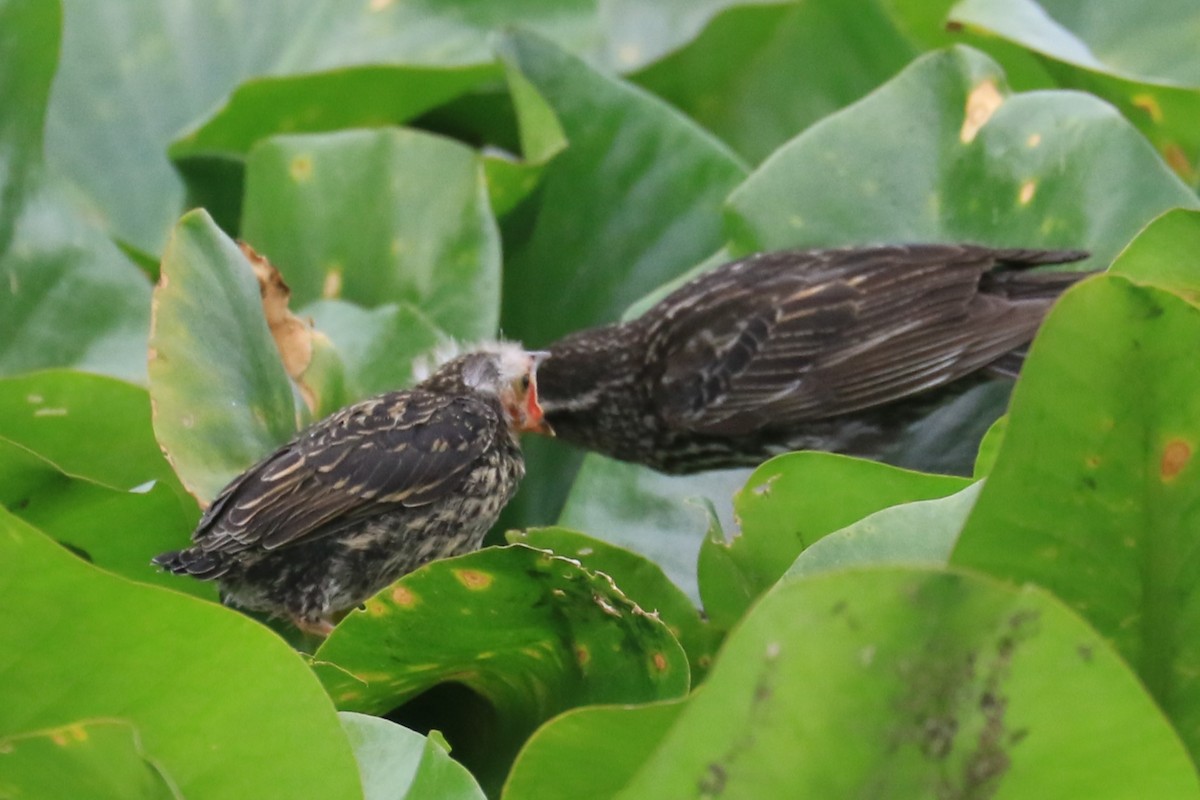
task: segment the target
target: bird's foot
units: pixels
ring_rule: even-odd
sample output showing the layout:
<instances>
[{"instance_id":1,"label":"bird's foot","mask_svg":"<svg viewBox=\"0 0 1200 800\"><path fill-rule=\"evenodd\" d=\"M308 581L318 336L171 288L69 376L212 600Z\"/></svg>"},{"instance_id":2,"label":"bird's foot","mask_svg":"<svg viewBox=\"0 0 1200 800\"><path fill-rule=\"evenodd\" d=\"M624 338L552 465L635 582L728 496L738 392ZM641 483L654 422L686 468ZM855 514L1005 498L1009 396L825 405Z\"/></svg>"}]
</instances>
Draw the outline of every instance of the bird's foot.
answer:
<instances>
[{"instance_id":1,"label":"bird's foot","mask_svg":"<svg viewBox=\"0 0 1200 800\"><path fill-rule=\"evenodd\" d=\"M300 631L306 634L322 638L327 638L334 628L334 623L327 618L320 618L313 620L302 617L294 617L290 620Z\"/></svg>"}]
</instances>

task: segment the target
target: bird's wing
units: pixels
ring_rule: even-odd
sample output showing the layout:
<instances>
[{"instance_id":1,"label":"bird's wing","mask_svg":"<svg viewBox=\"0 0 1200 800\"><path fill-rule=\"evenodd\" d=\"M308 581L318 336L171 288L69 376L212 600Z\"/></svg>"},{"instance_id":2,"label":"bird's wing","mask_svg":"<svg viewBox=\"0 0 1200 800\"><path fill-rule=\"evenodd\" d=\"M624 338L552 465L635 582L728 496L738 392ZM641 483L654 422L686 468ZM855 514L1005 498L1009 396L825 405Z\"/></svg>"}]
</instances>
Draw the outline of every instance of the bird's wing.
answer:
<instances>
[{"instance_id":1,"label":"bird's wing","mask_svg":"<svg viewBox=\"0 0 1200 800\"><path fill-rule=\"evenodd\" d=\"M676 292L656 308L650 340L660 349L651 357L664 365L657 387L659 412L672 424L698 432L737 435L767 426L788 425L860 410L939 386L984 366L1031 339L1051 300L1046 297L1026 299L980 291L981 276L1002 261L1018 266L1072 260L1083 254L996 250L968 245L919 245L773 253L751 258L710 274Z\"/></svg>"},{"instance_id":2,"label":"bird's wing","mask_svg":"<svg viewBox=\"0 0 1200 800\"><path fill-rule=\"evenodd\" d=\"M392 506L423 506L459 489L471 466L488 447L501 423L498 409L491 409L484 400L414 391L394 393L353 405L324 420L237 478L216 498L203 517L192 539L207 552L236 552L254 546L274 550L318 533L325 534L338 530L338 522L354 520L365 509Z\"/></svg>"}]
</instances>

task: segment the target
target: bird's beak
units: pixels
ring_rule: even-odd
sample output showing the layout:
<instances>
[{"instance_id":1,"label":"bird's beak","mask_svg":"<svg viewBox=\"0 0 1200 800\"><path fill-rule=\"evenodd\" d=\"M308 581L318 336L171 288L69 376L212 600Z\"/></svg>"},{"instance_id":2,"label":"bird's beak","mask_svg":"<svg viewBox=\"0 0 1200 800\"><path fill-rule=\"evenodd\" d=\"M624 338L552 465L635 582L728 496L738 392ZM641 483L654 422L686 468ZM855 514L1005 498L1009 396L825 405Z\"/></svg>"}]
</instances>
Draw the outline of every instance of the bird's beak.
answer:
<instances>
[{"instance_id":1,"label":"bird's beak","mask_svg":"<svg viewBox=\"0 0 1200 800\"><path fill-rule=\"evenodd\" d=\"M538 364L549 356L549 352L538 351L530 353L532 360L530 371L530 384L525 396L524 407L521 411L521 422L519 430L523 432L529 432L551 437L555 435L553 429L545 419L543 411L538 399L537 381L536 374Z\"/></svg>"}]
</instances>

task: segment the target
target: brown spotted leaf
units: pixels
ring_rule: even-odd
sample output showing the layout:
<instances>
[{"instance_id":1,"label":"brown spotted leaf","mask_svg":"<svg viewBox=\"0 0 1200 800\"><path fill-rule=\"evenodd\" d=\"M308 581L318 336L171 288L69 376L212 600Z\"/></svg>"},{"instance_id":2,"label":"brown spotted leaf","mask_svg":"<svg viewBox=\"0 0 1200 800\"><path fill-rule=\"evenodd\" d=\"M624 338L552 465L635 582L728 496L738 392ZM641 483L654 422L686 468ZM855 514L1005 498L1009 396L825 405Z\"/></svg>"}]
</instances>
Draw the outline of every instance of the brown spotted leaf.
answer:
<instances>
[{"instance_id":1,"label":"brown spotted leaf","mask_svg":"<svg viewBox=\"0 0 1200 800\"><path fill-rule=\"evenodd\" d=\"M383 714L441 683L456 682L475 692L492 708L477 720L469 738L491 743L484 753L460 752L453 736L449 740L485 787L501 778L520 745L541 722L566 709L594 703L634 703L683 696L689 685L687 658L665 624L624 596L607 576L585 570L576 562L519 544L431 563L384 590L344 619L315 654L314 668L340 709ZM454 708L438 708L432 726L447 731L444 717L452 717Z\"/></svg>"},{"instance_id":2,"label":"brown spotted leaf","mask_svg":"<svg viewBox=\"0 0 1200 800\"><path fill-rule=\"evenodd\" d=\"M1200 374L1196 367L1196 347L1200 339L1200 309L1172 294L1115 276L1098 276L1069 290L1048 318L1032 349L1012 398L1007 428L992 470L953 552L952 562L1021 583L1032 582L1048 588L1090 622L1134 668L1176 726L1195 757L1200 755L1200 551L1195 545L1200 519ZM1192 269L1200 273L1200 262L1192 254Z\"/></svg>"},{"instance_id":3,"label":"brown spotted leaf","mask_svg":"<svg viewBox=\"0 0 1200 800\"><path fill-rule=\"evenodd\" d=\"M651 749L640 735L625 741L597 736L590 749L578 744L585 731L573 731L574 746L565 749L551 722L521 755L521 763L536 759L539 747L556 747L559 774L584 772L599 751L623 768L640 756L645 762L617 793L606 785L605 797L854 797L1023 799L1032 797L1193 798L1200 789L1195 770L1177 736L1128 667L1100 635L1046 591L1031 586L1016 588L973 574L892 568L829 573L781 586L764 597L726 641L702 690L693 695ZM553 797L554 785L506 795L506 800ZM626 712L631 726L647 718L642 708ZM615 728L611 720L594 728L601 735Z\"/></svg>"}]
</instances>

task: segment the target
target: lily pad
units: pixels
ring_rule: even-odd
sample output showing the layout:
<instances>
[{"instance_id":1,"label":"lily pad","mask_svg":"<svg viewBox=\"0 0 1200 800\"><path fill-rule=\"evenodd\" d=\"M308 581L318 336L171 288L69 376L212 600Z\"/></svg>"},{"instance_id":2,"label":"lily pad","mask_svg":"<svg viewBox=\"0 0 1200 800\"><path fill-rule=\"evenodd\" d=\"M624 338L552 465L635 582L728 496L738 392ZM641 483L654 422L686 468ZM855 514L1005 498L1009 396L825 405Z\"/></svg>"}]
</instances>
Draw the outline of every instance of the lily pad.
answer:
<instances>
[{"instance_id":1,"label":"lily pad","mask_svg":"<svg viewBox=\"0 0 1200 800\"><path fill-rule=\"evenodd\" d=\"M1050 316L1034 344L1013 397L1008 428L993 470L959 539L951 562L1020 582L1034 582L1049 589L1085 617L1116 646L1173 721L1194 755L1200 752L1200 684L1189 677L1200 668L1200 593L1200 555L1194 546L1194 533L1200 526L1200 480L1195 454L1200 440L1200 375L1194 367L1194 343L1200 340L1200 309L1163 290L1136 285L1114 275L1089 279L1068 292Z\"/></svg>"},{"instance_id":2,"label":"lily pad","mask_svg":"<svg viewBox=\"0 0 1200 800\"><path fill-rule=\"evenodd\" d=\"M1110 0L1081 4L1072 0L963 0L950 11L954 24L999 36L1044 56L1045 67L1064 86L1086 90L1113 103L1155 144L1170 165L1193 186L1200 182L1200 73L1194 57L1196 32L1200 27L1200 9L1187 0L1162 0L1146 7Z\"/></svg>"},{"instance_id":3,"label":"lily pad","mask_svg":"<svg viewBox=\"0 0 1200 800\"><path fill-rule=\"evenodd\" d=\"M267 629L234 611L168 590L137 584L88 565L5 511L0 511L0 606L7 620L0 635L0 738L100 717L128 720L141 733L141 743L172 780L180 794L187 797L232 798L276 796L338 798L361 798L356 765L331 703L298 655Z\"/></svg>"},{"instance_id":4,"label":"lily pad","mask_svg":"<svg viewBox=\"0 0 1200 800\"><path fill-rule=\"evenodd\" d=\"M197 510L194 504L182 505L179 496L166 485L157 485L134 492L116 489L63 473L59 468L22 446L0 437L0 504L21 519L49 535L92 564L137 581L165 585L211 599L217 598L213 585L162 573L149 562L155 554L184 544L196 522Z\"/></svg>"},{"instance_id":5,"label":"lily pad","mask_svg":"<svg viewBox=\"0 0 1200 800\"><path fill-rule=\"evenodd\" d=\"M1105 640L1050 594L1035 587L1013 588L976 575L894 568L837 572L782 585L765 597L727 640L702 691L692 696L639 771L612 797L777 796L1028 797L1191 798L1200 790L1196 772L1176 734L1131 671ZM587 770L589 762L580 760L559 768Z\"/></svg>"},{"instance_id":6,"label":"lily pad","mask_svg":"<svg viewBox=\"0 0 1200 800\"><path fill-rule=\"evenodd\" d=\"M500 240L489 205L482 165L478 154L459 143L416 131L384 130L273 138L257 146L249 156L242 236L276 265L292 290L295 306L301 306L321 298L339 298L369 308L388 303L411 303L449 335L468 340L494 337L499 314Z\"/></svg>"},{"instance_id":7,"label":"lily pad","mask_svg":"<svg viewBox=\"0 0 1200 800\"><path fill-rule=\"evenodd\" d=\"M686 705L686 701L681 699L639 705L609 706L592 706L570 710L553 718L537 731L522 750L504 786L503 800L556 800L563 797L611 797L625 785L666 734Z\"/></svg>"},{"instance_id":8,"label":"lily pad","mask_svg":"<svg viewBox=\"0 0 1200 800\"><path fill-rule=\"evenodd\" d=\"M339 717L346 731L355 754L363 780L364 800L484 800L484 794L466 768L451 758L440 738L432 734L427 737L382 718L351 712L339 712Z\"/></svg>"},{"instance_id":9,"label":"lily pad","mask_svg":"<svg viewBox=\"0 0 1200 800\"><path fill-rule=\"evenodd\" d=\"M574 559L592 572L602 572L612 578L618 589L644 610L659 617L682 646L688 657L693 685L700 682L719 643L719 635L701 616L692 601L668 577L658 564L632 551L584 534L560 527L508 531L506 538L510 542L550 551L557 555Z\"/></svg>"},{"instance_id":10,"label":"lily pad","mask_svg":"<svg viewBox=\"0 0 1200 800\"><path fill-rule=\"evenodd\" d=\"M154 327L149 365L155 434L186 488L203 501L210 500L228 481L289 438L297 428L297 401L264 318L258 283L243 252L218 229L206 213L198 209L180 219L163 258L162 276L154 298Z\"/></svg>"},{"instance_id":11,"label":"lily pad","mask_svg":"<svg viewBox=\"0 0 1200 800\"><path fill-rule=\"evenodd\" d=\"M1083 248L1092 255L1081 267L1105 267L1146 222L1172 206L1200 207L1200 200L1165 165L1144 138L1111 107L1086 93L1055 91L1009 94L999 66L976 50L958 47L925 55L864 100L817 123L776 152L729 199L734 248L739 252L799 246L824 246L889 241L967 241L1021 247Z\"/></svg>"},{"instance_id":12,"label":"lily pad","mask_svg":"<svg viewBox=\"0 0 1200 800\"><path fill-rule=\"evenodd\" d=\"M899 504L882 509L848 526L823 537L802 552L783 577L784 582L833 570L859 567L902 565L942 566L947 563L967 517L973 507L983 484L978 481L947 497Z\"/></svg>"},{"instance_id":13,"label":"lily pad","mask_svg":"<svg viewBox=\"0 0 1200 800\"><path fill-rule=\"evenodd\" d=\"M183 800L171 781L144 751L135 727L123 720L86 720L64 726L0 739L0 795L16 798L87 797L96 800Z\"/></svg>"},{"instance_id":14,"label":"lily pad","mask_svg":"<svg viewBox=\"0 0 1200 800\"><path fill-rule=\"evenodd\" d=\"M494 712L482 715L471 728L475 747L487 743L473 771L485 787L498 784L520 745L541 722L568 708L593 703L638 702L681 696L689 688L686 656L663 622L643 611L615 588L609 578L584 570L575 563L519 544L434 562L401 579L345 618L314 655L314 668L340 709L382 714L441 682L457 682L489 702ZM471 743L452 742L457 749L471 750Z\"/></svg>"},{"instance_id":15,"label":"lily pad","mask_svg":"<svg viewBox=\"0 0 1200 800\"><path fill-rule=\"evenodd\" d=\"M743 615L752 602L782 577L801 552L825 536L888 506L947 496L967 486L965 478L918 473L870 461L816 452L799 452L776 457L757 468L734 498L734 512L741 529L732 540L706 539L702 547L700 566L700 592L709 615L719 624L728 627Z\"/></svg>"},{"instance_id":16,"label":"lily pad","mask_svg":"<svg viewBox=\"0 0 1200 800\"><path fill-rule=\"evenodd\" d=\"M1200 306L1200 212L1184 209L1176 209L1167 212L1147 225L1119 256L1111 268L1112 273L1123 275L1139 283L1149 283L1168 290Z\"/></svg>"}]
</instances>

